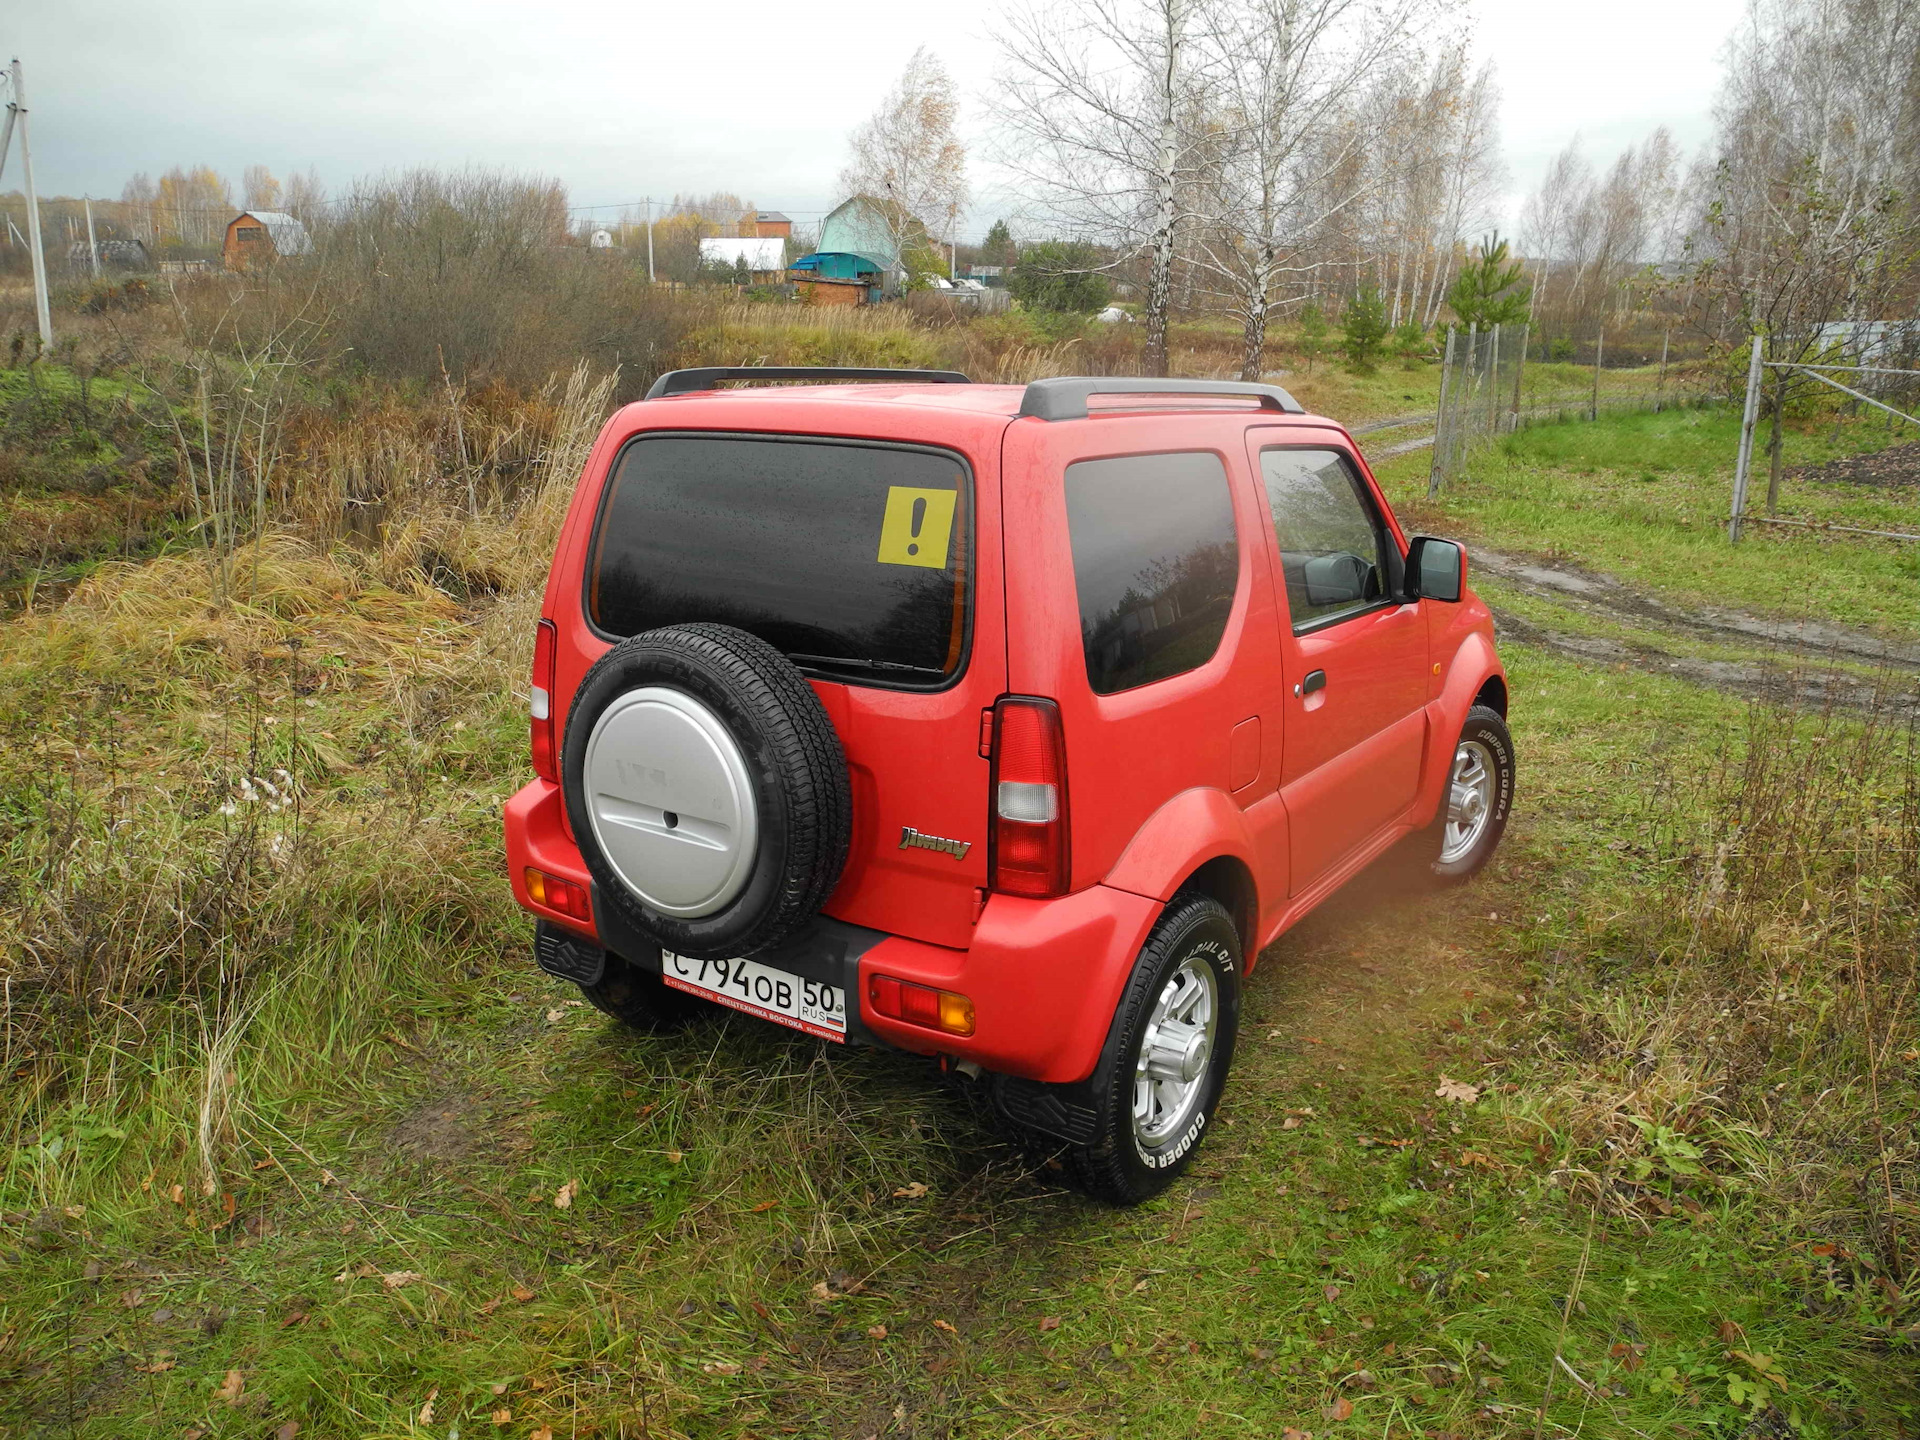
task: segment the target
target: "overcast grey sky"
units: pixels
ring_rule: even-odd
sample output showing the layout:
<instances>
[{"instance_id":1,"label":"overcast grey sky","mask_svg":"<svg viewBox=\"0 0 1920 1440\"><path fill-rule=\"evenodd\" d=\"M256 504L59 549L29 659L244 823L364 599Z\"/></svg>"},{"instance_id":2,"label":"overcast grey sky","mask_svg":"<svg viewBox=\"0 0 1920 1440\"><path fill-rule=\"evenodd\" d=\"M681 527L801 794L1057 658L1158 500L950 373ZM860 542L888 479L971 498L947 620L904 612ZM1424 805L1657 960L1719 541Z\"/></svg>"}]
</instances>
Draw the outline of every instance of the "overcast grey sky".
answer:
<instances>
[{"instance_id":1,"label":"overcast grey sky","mask_svg":"<svg viewBox=\"0 0 1920 1440\"><path fill-rule=\"evenodd\" d=\"M284 174L312 166L335 192L356 176L418 165L480 165L551 174L565 182L577 207L724 189L806 221L831 203L847 132L871 111L919 44L945 59L969 99L968 129L978 135L994 68L994 8L913 7L845 20L783 0L729 0L711 5L480 0L93 0L83 3L15 3L0 24L0 49L24 62L40 192L116 197L129 174L205 162L235 179L252 162ZM1690 153L1708 137L1721 48L1744 9L1744 0L1470 0L1477 52L1495 62L1504 96L1502 130L1513 177L1511 211L1557 150L1578 133L1597 162L1666 123ZM975 189L988 201L965 228L977 236L994 217L992 177L976 166ZM13 163L0 184L19 185Z\"/></svg>"}]
</instances>

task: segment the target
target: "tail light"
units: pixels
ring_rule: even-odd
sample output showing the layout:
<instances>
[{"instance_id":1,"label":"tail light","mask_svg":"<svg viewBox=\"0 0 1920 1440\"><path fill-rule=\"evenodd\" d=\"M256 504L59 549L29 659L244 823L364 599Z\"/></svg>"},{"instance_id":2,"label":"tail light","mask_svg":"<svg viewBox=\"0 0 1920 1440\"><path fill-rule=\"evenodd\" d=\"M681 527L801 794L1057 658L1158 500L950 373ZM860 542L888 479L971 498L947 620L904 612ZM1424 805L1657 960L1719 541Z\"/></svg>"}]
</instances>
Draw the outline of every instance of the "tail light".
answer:
<instances>
[{"instance_id":1,"label":"tail light","mask_svg":"<svg viewBox=\"0 0 1920 1440\"><path fill-rule=\"evenodd\" d=\"M557 753L554 733L553 696L557 631L552 621L542 619L538 625L532 670L530 704L531 714L530 746L533 768L540 779L558 783Z\"/></svg>"},{"instance_id":2,"label":"tail light","mask_svg":"<svg viewBox=\"0 0 1920 1440\"><path fill-rule=\"evenodd\" d=\"M589 893L582 885L550 875L529 866L524 872L524 879L529 897L535 904L559 914L592 924L594 918Z\"/></svg>"},{"instance_id":3,"label":"tail light","mask_svg":"<svg viewBox=\"0 0 1920 1440\"><path fill-rule=\"evenodd\" d=\"M1069 883L1069 825L1064 738L1057 704L1050 700L1007 696L995 705L992 748L992 807L989 860L992 889L1005 893L1042 899L1066 893Z\"/></svg>"},{"instance_id":4,"label":"tail light","mask_svg":"<svg viewBox=\"0 0 1920 1440\"><path fill-rule=\"evenodd\" d=\"M966 996L877 974L869 977L868 990L869 1001L875 1013L912 1024L961 1036L972 1036L975 1027L973 1005Z\"/></svg>"}]
</instances>

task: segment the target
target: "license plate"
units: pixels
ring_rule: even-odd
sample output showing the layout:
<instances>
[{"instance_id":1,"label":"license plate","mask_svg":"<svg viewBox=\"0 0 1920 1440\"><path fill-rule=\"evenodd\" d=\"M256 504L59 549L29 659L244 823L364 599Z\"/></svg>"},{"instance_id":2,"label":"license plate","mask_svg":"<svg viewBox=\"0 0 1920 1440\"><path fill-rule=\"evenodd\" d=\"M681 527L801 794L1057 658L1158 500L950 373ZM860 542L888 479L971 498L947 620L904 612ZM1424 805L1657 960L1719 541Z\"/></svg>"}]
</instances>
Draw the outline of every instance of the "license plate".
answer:
<instances>
[{"instance_id":1,"label":"license plate","mask_svg":"<svg viewBox=\"0 0 1920 1440\"><path fill-rule=\"evenodd\" d=\"M704 997L751 1015L783 1024L823 1039L846 1043L846 1005L842 989L747 959L698 960L662 951L662 975L666 985Z\"/></svg>"}]
</instances>

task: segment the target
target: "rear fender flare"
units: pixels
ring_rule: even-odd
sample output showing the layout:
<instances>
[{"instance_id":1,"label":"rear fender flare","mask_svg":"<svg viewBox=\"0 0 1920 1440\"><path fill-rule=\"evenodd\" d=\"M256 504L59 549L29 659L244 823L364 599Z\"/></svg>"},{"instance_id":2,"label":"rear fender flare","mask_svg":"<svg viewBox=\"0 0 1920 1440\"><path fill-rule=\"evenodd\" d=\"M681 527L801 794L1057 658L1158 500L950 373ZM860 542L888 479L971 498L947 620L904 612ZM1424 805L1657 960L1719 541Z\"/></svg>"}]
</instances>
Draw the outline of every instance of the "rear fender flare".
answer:
<instances>
[{"instance_id":1,"label":"rear fender flare","mask_svg":"<svg viewBox=\"0 0 1920 1440\"><path fill-rule=\"evenodd\" d=\"M1228 860L1238 867L1248 892L1243 905L1224 901L1236 915L1248 961L1255 953L1259 920L1258 868L1252 834L1243 811L1224 791L1207 787L1195 787L1168 799L1140 828L1103 881L1105 885L1166 903L1195 872L1215 861Z\"/></svg>"}]
</instances>

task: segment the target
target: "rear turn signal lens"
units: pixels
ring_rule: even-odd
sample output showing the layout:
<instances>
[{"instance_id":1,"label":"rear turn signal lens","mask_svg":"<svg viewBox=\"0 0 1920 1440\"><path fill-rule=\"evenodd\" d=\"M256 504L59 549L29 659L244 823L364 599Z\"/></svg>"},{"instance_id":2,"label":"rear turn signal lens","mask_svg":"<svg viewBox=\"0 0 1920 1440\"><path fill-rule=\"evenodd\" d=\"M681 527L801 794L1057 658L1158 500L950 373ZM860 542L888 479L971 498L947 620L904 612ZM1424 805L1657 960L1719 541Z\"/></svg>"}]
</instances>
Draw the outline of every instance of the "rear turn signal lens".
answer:
<instances>
[{"instance_id":1,"label":"rear turn signal lens","mask_svg":"<svg viewBox=\"0 0 1920 1440\"><path fill-rule=\"evenodd\" d=\"M558 776L553 713L553 690L555 682L555 657L557 633L553 621L543 620L538 624L531 679L531 722L530 745L533 768L541 780L558 783Z\"/></svg>"},{"instance_id":2,"label":"rear turn signal lens","mask_svg":"<svg viewBox=\"0 0 1920 1440\"><path fill-rule=\"evenodd\" d=\"M974 1031L974 1014L971 1000L960 994L934 989L883 975L872 975L868 982L868 1000L875 1012L886 1017L960 1036L971 1036Z\"/></svg>"},{"instance_id":3,"label":"rear turn signal lens","mask_svg":"<svg viewBox=\"0 0 1920 1440\"><path fill-rule=\"evenodd\" d=\"M530 898L535 904L559 914L591 924L593 920L590 896L585 888L573 882L549 875L529 866L524 872L525 883Z\"/></svg>"},{"instance_id":4,"label":"rear turn signal lens","mask_svg":"<svg viewBox=\"0 0 1920 1440\"><path fill-rule=\"evenodd\" d=\"M1070 853L1064 737L1058 707L1052 700L1006 696L995 705L992 753L992 812L990 828L990 870L994 891L1040 899L1064 894L1068 890Z\"/></svg>"}]
</instances>

